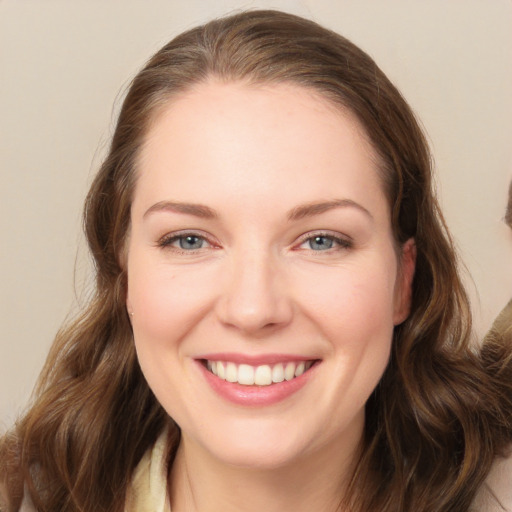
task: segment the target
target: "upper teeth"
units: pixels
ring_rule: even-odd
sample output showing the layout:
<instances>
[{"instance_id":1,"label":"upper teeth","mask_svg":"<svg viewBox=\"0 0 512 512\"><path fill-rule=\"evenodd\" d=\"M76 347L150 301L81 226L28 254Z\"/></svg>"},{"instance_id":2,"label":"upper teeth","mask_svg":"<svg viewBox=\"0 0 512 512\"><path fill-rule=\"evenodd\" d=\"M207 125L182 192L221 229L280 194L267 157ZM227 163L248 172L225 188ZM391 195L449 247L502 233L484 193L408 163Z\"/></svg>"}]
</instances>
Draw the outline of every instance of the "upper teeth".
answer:
<instances>
[{"instance_id":1,"label":"upper teeth","mask_svg":"<svg viewBox=\"0 0 512 512\"><path fill-rule=\"evenodd\" d=\"M312 366L313 361L308 361L280 363L273 365L265 365L253 366L246 364L242 364L238 365L232 362L216 361L207 360L207 369L220 378L229 382L238 383L244 385L258 385L263 386L290 380L301 375Z\"/></svg>"}]
</instances>

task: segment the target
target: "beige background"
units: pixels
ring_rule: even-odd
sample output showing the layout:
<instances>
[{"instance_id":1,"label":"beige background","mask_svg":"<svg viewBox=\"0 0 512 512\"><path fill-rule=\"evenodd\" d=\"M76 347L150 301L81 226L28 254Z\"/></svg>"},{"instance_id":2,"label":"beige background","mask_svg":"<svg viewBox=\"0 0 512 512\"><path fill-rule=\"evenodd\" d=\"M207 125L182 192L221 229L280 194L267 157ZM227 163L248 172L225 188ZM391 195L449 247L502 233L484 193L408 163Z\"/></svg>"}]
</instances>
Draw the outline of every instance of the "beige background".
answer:
<instances>
[{"instance_id":1,"label":"beige background","mask_svg":"<svg viewBox=\"0 0 512 512\"><path fill-rule=\"evenodd\" d=\"M274 7L308 16L344 34L371 54L402 91L423 122L431 142L437 168L439 191L448 221L475 284L468 279L474 303L477 331L480 335L512 294L512 237L502 223L509 181L512 175L512 0L283 0L248 2L233 0L0 0L0 280L1 286L0 323L0 429L7 427L25 404L57 328L82 300L89 273L86 251L80 232L81 205L90 180L102 157L120 95L132 75L150 55L174 35L213 16L248 7Z\"/></svg>"}]
</instances>

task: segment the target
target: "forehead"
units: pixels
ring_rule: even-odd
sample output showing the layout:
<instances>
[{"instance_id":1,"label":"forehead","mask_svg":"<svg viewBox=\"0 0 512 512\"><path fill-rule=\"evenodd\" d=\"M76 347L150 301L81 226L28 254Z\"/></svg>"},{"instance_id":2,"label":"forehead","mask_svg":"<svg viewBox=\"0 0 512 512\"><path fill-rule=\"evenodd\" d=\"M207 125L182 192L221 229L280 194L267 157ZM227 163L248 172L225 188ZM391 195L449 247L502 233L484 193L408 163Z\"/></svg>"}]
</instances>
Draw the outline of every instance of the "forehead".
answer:
<instances>
[{"instance_id":1,"label":"forehead","mask_svg":"<svg viewBox=\"0 0 512 512\"><path fill-rule=\"evenodd\" d=\"M204 202L215 199L215 194L230 195L231 199L244 196L255 201L272 199L290 203L333 198L333 186L337 195L346 193L358 196L383 196L383 188L379 175L377 156L357 118L308 88L288 84L254 85L239 82L225 83L212 80L198 85L172 99L160 109L150 126L140 155L138 169L139 174L135 197L146 197L158 190L163 194L168 184L170 194L178 194L188 201Z\"/></svg>"},{"instance_id":2,"label":"forehead","mask_svg":"<svg viewBox=\"0 0 512 512\"><path fill-rule=\"evenodd\" d=\"M286 120L293 118L296 123L297 136L300 129L306 129L314 122L339 126L341 122L359 138L364 150L378 163L378 156L363 127L354 113L340 102L336 103L318 90L292 83L252 83L244 81L224 81L211 77L207 81L199 83L171 97L160 105L153 114L146 134L144 147L147 148L157 131L170 127L173 120L181 124L184 130L188 129L191 134L198 134L202 125L211 121L229 123L238 129L243 116L247 127L253 130L266 130L276 137ZM199 116L203 118L201 125L194 125ZM289 134L289 125L288 130L281 133ZM172 136L178 136L176 130Z\"/></svg>"}]
</instances>

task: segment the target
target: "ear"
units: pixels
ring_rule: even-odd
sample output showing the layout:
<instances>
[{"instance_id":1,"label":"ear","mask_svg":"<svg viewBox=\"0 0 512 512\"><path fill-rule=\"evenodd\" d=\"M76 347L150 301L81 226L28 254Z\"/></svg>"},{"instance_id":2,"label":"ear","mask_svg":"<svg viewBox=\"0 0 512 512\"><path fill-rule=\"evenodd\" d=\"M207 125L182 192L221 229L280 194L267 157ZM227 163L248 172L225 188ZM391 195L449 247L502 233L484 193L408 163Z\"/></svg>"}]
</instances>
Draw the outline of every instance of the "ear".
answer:
<instances>
[{"instance_id":1,"label":"ear","mask_svg":"<svg viewBox=\"0 0 512 512\"><path fill-rule=\"evenodd\" d=\"M131 321L134 314L131 300L130 295L130 290L128 284L128 277L126 272L126 291L125 304L126 310L129 316L130 320Z\"/></svg>"},{"instance_id":2,"label":"ear","mask_svg":"<svg viewBox=\"0 0 512 512\"><path fill-rule=\"evenodd\" d=\"M131 305L131 301L130 301L129 297L127 297L126 302L126 309L130 317L130 319L133 315L133 309Z\"/></svg>"},{"instance_id":3,"label":"ear","mask_svg":"<svg viewBox=\"0 0 512 512\"><path fill-rule=\"evenodd\" d=\"M400 324L406 320L410 312L412 297L412 288L416 262L417 250L415 241L412 237L404 243L401 249L401 253L395 288L394 309L393 321L395 326Z\"/></svg>"}]
</instances>

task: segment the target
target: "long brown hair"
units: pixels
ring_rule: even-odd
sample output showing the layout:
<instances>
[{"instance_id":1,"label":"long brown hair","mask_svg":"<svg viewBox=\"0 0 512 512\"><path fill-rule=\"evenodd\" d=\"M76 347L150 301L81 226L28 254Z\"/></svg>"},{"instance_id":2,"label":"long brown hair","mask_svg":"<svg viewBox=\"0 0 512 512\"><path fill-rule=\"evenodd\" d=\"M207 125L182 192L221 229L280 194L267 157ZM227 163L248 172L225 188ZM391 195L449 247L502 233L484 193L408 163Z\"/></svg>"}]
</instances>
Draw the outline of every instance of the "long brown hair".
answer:
<instances>
[{"instance_id":1,"label":"long brown hair","mask_svg":"<svg viewBox=\"0 0 512 512\"><path fill-rule=\"evenodd\" d=\"M155 54L133 80L122 107L108 155L91 188L85 204L84 226L96 269L96 292L85 312L58 334L39 381L32 407L0 444L0 474L7 484L9 500L15 510L25 488L39 510L122 511L126 489L136 464L166 425L171 433L171 453L179 443L179 430L153 396L138 366L125 305L126 276L121 263L130 214L139 150L156 112L177 94L213 76L224 81L243 80L254 84L293 83L313 90L341 108L354 112L381 158L380 171L391 206L394 235L399 246L412 236L416 239L417 259L410 318L395 329L392 353L387 370L368 403L364 449L344 502L352 511L465 511L495 456L504 447L510 427L501 411L502 396L469 347L471 323L468 301L457 270L455 253L432 190L431 160L425 138L405 100L368 55L346 39L307 20L277 11L251 11L214 21L180 35Z\"/></svg>"}]
</instances>

